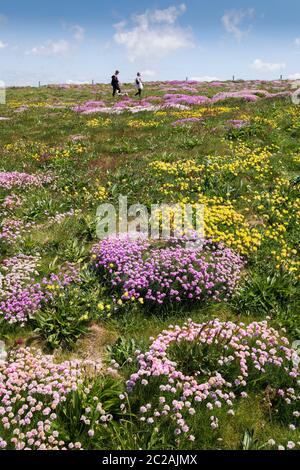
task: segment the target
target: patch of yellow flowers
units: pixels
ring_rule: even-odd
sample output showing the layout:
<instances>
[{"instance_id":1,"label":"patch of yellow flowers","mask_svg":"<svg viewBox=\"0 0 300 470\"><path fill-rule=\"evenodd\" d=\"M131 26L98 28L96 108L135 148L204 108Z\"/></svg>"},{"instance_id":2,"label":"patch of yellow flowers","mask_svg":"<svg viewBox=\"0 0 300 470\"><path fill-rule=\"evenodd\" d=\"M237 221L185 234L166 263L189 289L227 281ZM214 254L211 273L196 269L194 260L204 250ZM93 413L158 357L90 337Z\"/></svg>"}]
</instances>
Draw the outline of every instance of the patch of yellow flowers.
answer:
<instances>
[{"instance_id":1,"label":"patch of yellow flowers","mask_svg":"<svg viewBox=\"0 0 300 470\"><path fill-rule=\"evenodd\" d=\"M201 178L205 169L205 166L197 163L193 160L189 159L189 160L174 162L170 163L170 162L157 161L150 163L149 168L161 181L161 185L160 190L163 195L168 196L178 195L178 191L184 192L189 191L201 184ZM166 177L172 177L172 182L164 182Z\"/></svg>"},{"instance_id":2,"label":"patch of yellow flowers","mask_svg":"<svg viewBox=\"0 0 300 470\"><path fill-rule=\"evenodd\" d=\"M277 263L276 268L278 269L282 267L286 270L295 275L300 281L300 263L299 259L294 258L299 255L296 249L289 247L285 240L283 239L278 251L272 251L272 254L275 258Z\"/></svg>"},{"instance_id":3,"label":"patch of yellow flowers","mask_svg":"<svg viewBox=\"0 0 300 470\"><path fill-rule=\"evenodd\" d=\"M168 174L176 177L181 175L188 177L194 175L198 175L203 173L205 166L197 164L194 160L189 159L189 160L173 162L173 163L166 162L160 161L155 161L149 164L150 168L154 170L157 175L161 175Z\"/></svg>"},{"instance_id":4,"label":"patch of yellow flowers","mask_svg":"<svg viewBox=\"0 0 300 470\"><path fill-rule=\"evenodd\" d=\"M127 122L128 127L137 129L148 128L157 128L160 124L160 122L152 120L146 121L139 119L137 119L135 120L132 119Z\"/></svg>"},{"instance_id":5,"label":"patch of yellow flowers","mask_svg":"<svg viewBox=\"0 0 300 470\"><path fill-rule=\"evenodd\" d=\"M17 140L13 143L7 144L3 148L9 153L13 153L13 154L22 156L22 158L37 160L39 160L41 154L46 153L48 149L47 145L43 143L39 142L31 141Z\"/></svg>"},{"instance_id":6,"label":"patch of yellow flowers","mask_svg":"<svg viewBox=\"0 0 300 470\"><path fill-rule=\"evenodd\" d=\"M242 173L251 172L251 176L258 180L264 180L271 172L271 158L278 150L278 146L262 147L258 147L254 149L249 148L245 143L239 142L237 145L229 141L229 146L230 154L219 156L211 155L206 158L209 160L208 172L213 174L218 173L230 173L234 176L238 176Z\"/></svg>"},{"instance_id":7,"label":"patch of yellow flowers","mask_svg":"<svg viewBox=\"0 0 300 470\"><path fill-rule=\"evenodd\" d=\"M198 204L204 204L204 223L205 237L211 239L222 242L242 254L246 255L252 252L256 252L261 243L262 236L256 228L250 226L243 215L235 210L233 203L222 198L212 197L210 198L206 196L199 194Z\"/></svg>"},{"instance_id":8,"label":"patch of yellow flowers","mask_svg":"<svg viewBox=\"0 0 300 470\"><path fill-rule=\"evenodd\" d=\"M97 306L98 311L102 313L100 314L106 314L106 317L109 318L111 317L112 306L110 304L102 302L99 302Z\"/></svg>"},{"instance_id":9,"label":"patch of yellow flowers","mask_svg":"<svg viewBox=\"0 0 300 470\"><path fill-rule=\"evenodd\" d=\"M131 298L128 292L124 292L123 297L124 299L129 300L129 299L133 302L137 302L143 305L144 303L144 299L141 297L137 298L133 296ZM121 306L124 304L124 303L122 299L119 299L117 302L118 305Z\"/></svg>"},{"instance_id":10,"label":"patch of yellow flowers","mask_svg":"<svg viewBox=\"0 0 300 470\"><path fill-rule=\"evenodd\" d=\"M270 174L272 174L271 157L277 157L278 147L274 145L269 147L260 147L252 149L242 142L234 143L230 142L226 155L220 157L212 156L208 157L208 165L199 164L195 159L173 162L156 161L149 164L149 169L157 179L159 185L159 192L168 200L176 201L182 204L204 204L204 222L205 236L221 242L245 255L255 252L266 241L268 247L271 242L272 255L278 268L282 267L292 273L299 276L300 264L297 251L288 240L290 229L300 230L300 199L291 195L291 184L289 179L282 177L273 180L273 190L269 190L270 180ZM265 190L252 192L250 196L242 196L241 200L250 206L244 208L242 213L236 209L237 201L224 199L220 197L209 197L202 194L202 181L204 176L231 172L235 176L244 173L264 183L267 177L267 185ZM256 217L252 216L254 208ZM279 165L281 160L276 160Z\"/></svg>"},{"instance_id":11,"label":"patch of yellow flowers","mask_svg":"<svg viewBox=\"0 0 300 470\"><path fill-rule=\"evenodd\" d=\"M226 201L222 198L213 197L209 198L199 193L197 203L190 201L188 197L181 199L179 206L172 205L169 209L169 218L165 219L159 211L153 214L155 218L159 217L159 221L161 230L169 229L171 226L171 231L182 232L182 216L185 204L190 204L193 209L196 209L196 204L204 205L204 220L197 220L199 230L202 222L204 226L204 236L209 239L212 239L218 242L222 242L227 246L232 248L242 254L247 255L251 252L256 252L261 243L262 236L258 230L254 227L250 227L243 215L235 210L233 205L230 201ZM189 227L185 226L184 231L193 230L193 226Z\"/></svg>"},{"instance_id":12,"label":"patch of yellow flowers","mask_svg":"<svg viewBox=\"0 0 300 470\"><path fill-rule=\"evenodd\" d=\"M106 188L103 186L99 186L96 191L95 195L96 199L102 202L108 199L108 194Z\"/></svg>"},{"instance_id":13,"label":"patch of yellow flowers","mask_svg":"<svg viewBox=\"0 0 300 470\"><path fill-rule=\"evenodd\" d=\"M26 102L14 100L8 100L7 105L9 107L13 109L16 109L25 106L32 109L44 108L48 108L52 106L55 107L55 106L64 107L70 107L78 105L78 103L74 101L74 102L48 101L38 101L40 102L34 101L26 101Z\"/></svg>"},{"instance_id":14,"label":"patch of yellow flowers","mask_svg":"<svg viewBox=\"0 0 300 470\"><path fill-rule=\"evenodd\" d=\"M272 128L276 128L278 125L278 123L276 119L269 118L265 118L265 117L259 115L255 116L246 114L243 114L239 116L239 119L243 120L248 121L252 124L266 125Z\"/></svg>"},{"instance_id":15,"label":"patch of yellow flowers","mask_svg":"<svg viewBox=\"0 0 300 470\"><path fill-rule=\"evenodd\" d=\"M270 192L268 191L261 193L256 192L247 202L251 202L257 204L256 210L261 216L264 221L264 232L263 234L264 240L270 240L276 248L271 252L277 263L277 268L283 267L300 278L300 264L298 251L286 239L290 227L296 232L300 231L300 197L291 197L291 182L286 178L278 178L274 180L274 189Z\"/></svg>"},{"instance_id":16,"label":"patch of yellow flowers","mask_svg":"<svg viewBox=\"0 0 300 470\"><path fill-rule=\"evenodd\" d=\"M106 128L110 126L112 124L112 120L108 118L94 118L87 121L86 126L92 128L102 127Z\"/></svg>"},{"instance_id":17,"label":"patch of yellow flowers","mask_svg":"<svg viewBox=\"0 0 300 470\"><path fill-rule=\"evenodd\" d=\"M217 106L212 107L199 107L198 109L194 109L181 111L157 111L155 114L158 116L171 116L177 119L194 118L200 118L206 116L206 117L220 115L220 114L229 113L237 110L240 108L235 107Z\"/></svg>"},{"instance_id":18,"label":"patch of yellow flowers","mask_svg":"<svg viewBox=\"0 0 300 470\"><path fill-rule=\"evenodd\" d=\"M202 199L205 204L204 220L205 224L205 233L207 238L211 238L217 241L223 242L228 246L241 253L246 255L252 252L256 252L261 243L261 233L255 228L249 226L243 215L235 210L232 204L228 200L226 203L214 204L210 199L203 197Z\"/></svg>"},{"instance_id":19,"label":"patch of yellow flowers","mask_svg":"<svg viewBox=\"0 0 300 470\"><path fill-rule=\"evenodd\" d=\"M254 116L252 120L251 118L251 121L257 124L264 125L268 126L272 128L276 128L277 126L277 121L274 119L269 118L265 118L261 116Z\"/></svg>"},{"instance_id":20,"label":"patch of yellow flowers","mask_svg":"<svg viewBox=\"0 0 300 470\"><path fill-rule=\"evenodd\" d=\"M282 111L280 111L277 115L278 122L279 121L283 119L289 119L290 121L290 125L289 130L295 130L300 128L300 111L299 106L292 106Z\"/></svg>"},{"instance_id":21,"label":"patch of yellow flowers","mask_svg":"<svg viewBox=\"0 0 300 470\"><path fill-rule=\"evenodd\" d=\"M69 158L77 154L82 154L86 148L84 144L80 142L69 143L63 147L50 147L45 144L40 142L19 140L15 142L4 146L5 151L9 153L13 153L15 155L19 155L23 158L31 159L38 161L43 154L48 154L50 158L60 159L64 159Z\"/></svg>"},{"instance_id":22,"label":"patch of yellow flowers","mask_svg":"<svg viewBox=\"0 0 300 470\"><path fill-rule=\"evenodd\" d=\"M49 153L52 158L59 159L67 159L73 157L74 155L81 154L85 151L85 147L82 143L78 142L74 143L72 143L63 148L50 149Z\"/></svg>"},{"instance_id":23,"label":"patch of yellow flowers","mask_svg":"<svg viewBox=\"0 0 300 470\"><path fill-rule=\"evenodd\" d=\"M294 163L299 164L300 164L300 153L297 153L291 157Z\"/></svg>"}]
</instances>

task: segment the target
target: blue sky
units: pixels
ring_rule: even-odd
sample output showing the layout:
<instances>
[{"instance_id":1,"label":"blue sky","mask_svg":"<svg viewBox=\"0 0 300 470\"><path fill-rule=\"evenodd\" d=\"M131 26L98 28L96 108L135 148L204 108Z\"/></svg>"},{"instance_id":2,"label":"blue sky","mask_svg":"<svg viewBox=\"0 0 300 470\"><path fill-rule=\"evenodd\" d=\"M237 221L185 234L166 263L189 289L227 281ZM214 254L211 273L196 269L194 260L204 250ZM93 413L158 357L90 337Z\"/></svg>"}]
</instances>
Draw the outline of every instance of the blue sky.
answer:
<instances>
[{"instance_id":1,"label":"blue sky","mask_svg":"<svg viewBox=\"0 0 300 470\"><path fill-rule=\"evenodd\" d=\"M47 2L40 0L0 0L0 79L8 85L37 84L39 80L43 83L57 83L95 81L108 82L113 71L118 67L123 81L133 81L136 71L141 71L146 80L195 78L200 79L230 79L234 73L237 78L254 79L271 79L280 77L300 78L300 0L204 0L157 0L153 2L142 0L86 0L82 1L54 0Z\"/></svg>"}]
</instances>

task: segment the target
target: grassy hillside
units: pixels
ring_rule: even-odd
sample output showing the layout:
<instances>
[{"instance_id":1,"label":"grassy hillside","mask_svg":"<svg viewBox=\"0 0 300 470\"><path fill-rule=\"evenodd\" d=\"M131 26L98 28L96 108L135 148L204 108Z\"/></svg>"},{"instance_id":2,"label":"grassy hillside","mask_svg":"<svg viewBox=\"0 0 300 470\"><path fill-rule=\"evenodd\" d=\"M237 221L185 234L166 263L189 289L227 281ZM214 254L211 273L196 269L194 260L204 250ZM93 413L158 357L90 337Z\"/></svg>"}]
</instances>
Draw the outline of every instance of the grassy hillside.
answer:
<instances>
[{"instance_id":1,"label":"grassy hillside","mask_svg":"<svg viewBox=\"0 0 300 470\"><path fill-rule=\"evenodd\" d=\"M147 83L142 100L134 98L134 87L126 84L123 91L130 95L112 98L109 85L14 88L7 90L7 104L0 107L0 339L4 340L0 349L0 407L0 447L9 449L38 448L131 449L221 449L299 447L299 376L297 359L288 345L300 339L299 293L300 263L299 257L300 107L293 103L291 82L224 82L220 83L172 82ZM135 246L111 245L106 259L96 232L96 210L100 203L111 203L117 207L120 195L128 196L128 205L142 203L150 210L152 203L204 204L205 237L214 243L187 263L184 247L169 248L169 243L149 241L135 265ZM168 329L158 341L160 349L156 349L154 338ZM150 265L156 272L155 280L149 278ZM166 356L159 357L166 343ZM215 275L219 265L223 275Z\"/></svg>"}]
</instances>

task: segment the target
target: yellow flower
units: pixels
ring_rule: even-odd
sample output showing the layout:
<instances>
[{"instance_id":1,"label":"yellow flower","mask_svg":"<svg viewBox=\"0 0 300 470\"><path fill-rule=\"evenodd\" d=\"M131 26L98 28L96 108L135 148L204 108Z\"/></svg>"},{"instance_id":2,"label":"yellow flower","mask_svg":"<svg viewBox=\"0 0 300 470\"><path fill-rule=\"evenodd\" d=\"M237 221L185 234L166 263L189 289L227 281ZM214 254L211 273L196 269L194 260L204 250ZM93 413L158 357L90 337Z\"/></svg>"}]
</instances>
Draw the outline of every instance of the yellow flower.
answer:
<instances>
[{"instance_id":1,"label":"yellow flower","mask_svg":"<svg viewBox=\"0 0 300 470\"><path fill-rule=\"evenodd\" d=\"M137 129L142 128L155 128L159 126L160 124L160 122L151 120L147 121L140 120L136 119L137 120L130 120L126 123L129 127Z\"/></svg>"},{"instance_id":2,"label":"yellow flower","mask_svg":"<svg viewBox=\"0 0 300 470\"><path fill-rule=\"evenodd\" d=\"M98 200L103 201L107 199L108 195L106 188L102 186L99 186L95 194L95 196Z\"/></svg>"},{"instance_id":3,"label":"yellow flower","mask_svg":"<svg viewBox=\"0 0 300 470\"><path fill-rule=\"evenodd\" d=\"M86 321L90 318L89 317L87 312L86 314L82 315L79 320L82 321Z\"/></svg>"}]
</instances>

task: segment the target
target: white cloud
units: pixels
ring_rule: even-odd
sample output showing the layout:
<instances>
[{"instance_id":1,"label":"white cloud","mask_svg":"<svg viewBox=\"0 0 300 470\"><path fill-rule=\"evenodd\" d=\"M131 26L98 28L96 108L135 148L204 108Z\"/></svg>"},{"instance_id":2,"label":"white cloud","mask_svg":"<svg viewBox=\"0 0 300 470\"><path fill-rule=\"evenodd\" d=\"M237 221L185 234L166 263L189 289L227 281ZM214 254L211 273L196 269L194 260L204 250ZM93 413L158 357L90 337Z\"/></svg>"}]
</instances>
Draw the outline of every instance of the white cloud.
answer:
<instances>
[{"instance_id":1,"label":"white cloud","mask_svg":"<svg viewBox=\"0 0 300 470\"><path fill-rule=\"evenodd\" d=\"M156 72L153 70L145 70L141 72L141 75L144 77L152 77L156 75Z\"/></svg>"},{"instance_id":2,"label":"white cloud","mask_svg":"<svg viewBox=\"0 0 300 470\"><path fill-rule=\"evenodd\" d=\"M27 54L40 55L44 55L48 56L53 55L58 55L67 53L70 49L70 45L68 41L61 39L62 40L54 41L48 41L46 44L38 46L33 47L30 51L27 52Z\"/></svg>"},{"instance_id":3,"label":"white cloud","mask_svg":"<svg viewBox=\"0 0 300 470\"><path fill-rule=\"evenodd\" d=\"M182 4L177 7L175 6L171 6L163 10L155 9L157 10L147 10L144 14L138 15L133 15L137 23L146 24L150 22L155 23L161 23L174 24L179 16L181 16L186 10L186 4Z\"/></svg>"},{"instance_id":4,"label":"white cloud","mask_svg":"<svg viewBox=\"0 0 300 470\"><path fill-rule=\"evenodd\" d=\"M6 22L7 21L7 17L1 14L0 15L0 24L2 24ZM3 48L7 47L7 43L6 45L3 41L0 40L0 49L5 49Z\"/></svg>"},{"instance_id":5,"label":"white cloud","mask_svg":"<svg viewBox=\"0 0 300 470\"><path fill-rule=\"evenodd\" d=\"M207 82L220 81L221 79L217 77L213 76L210 76L206 75L208 76L195 77L191 77L191 79L189 80L203 82Z\"/></svg>"},{"instance_id":6,"label":"white cloud","mask_svg":"<svg viewBox=\"0 0 300 470\"><path fill-rule=\"evenodd\" d=\"M246 29L244 29L242 24L245 20L253 18L255 13L255 9L249 9L245 10L233 10L226 12L222 18L222 22L227 32L234 35L234 36L239 42L243 37L249 33L249 27Z\"/></svg>"},{"instance_id":7,"label":"white cloud","mask_svg":"<svg viewBox=\"0 0 300 470\"><path fill-rule=\"evenodd\" d=\"M72 34L76 42L83 42L84 38L85 40L85 35L86 31L84 27L79 24L69 23L65 21L63 21L62 20L61 25L64 31L66 31Z\"/></svg>"},{"instance_id":8,"label":"white cloud","mask_svg":"<svg viewBox=\"0 0 300 470\"><path fill-rule=\"evenodd\" d=\"M300 73L294 73L296 74L289 75L288 78L290 80L300 80Z\"/></svg>"},{"instance_id":9,"label":"white cloud","mask_svg":"<svg viewBox=\"0 0 300 470\"><path fill-rule=\"evenodd\" d=\"M85 29L81 26L77 24L72 26L70 28L74 35L75 40L79 42L81 42L84 40L85 36Z\"/></svg>"},{"instance_id":10,"label":"white cloud","mask_svg":"<svg viewBox=\"0 0 300 470\"><path fill-rule=\"evenodd\" d=\"M296 37L298 38L295 38L294 43L296 46L300 46L300 37Z\"/></svg>"},{"instance_id":11,"label":"white cloud","mask_svg":"<svg viewBox=\"0 0 300 470\"><path fill-rule=\"evenodd\" d=\"M251 67L256 70L259 71L265 71L270 72L282 70L286 68L286 64L284 63L274 63L264 62L264 61L260 59L255 59L251 66Z\"/></svg>"},{"instance_id":12,"label":"white cloud","mask_svg":"<svg viewBox=\"0 0 300 470\"><path fill-rule=\"evenodd\" d=\"M129 60L133 62L139 59L153 59L162 58L175 51L180 49L194 47L191 28L183 28L176 24L178 17L182 15L186 10L186 6L182 3L179 7L173 6L163 10L146 10L143 14L137 15L133 15L131 19L131 26L127 27L127 22L123 21L114 25L116 32L114 36L114 40L117 44L126 46Z\"/></svg>"}]
</instances>

